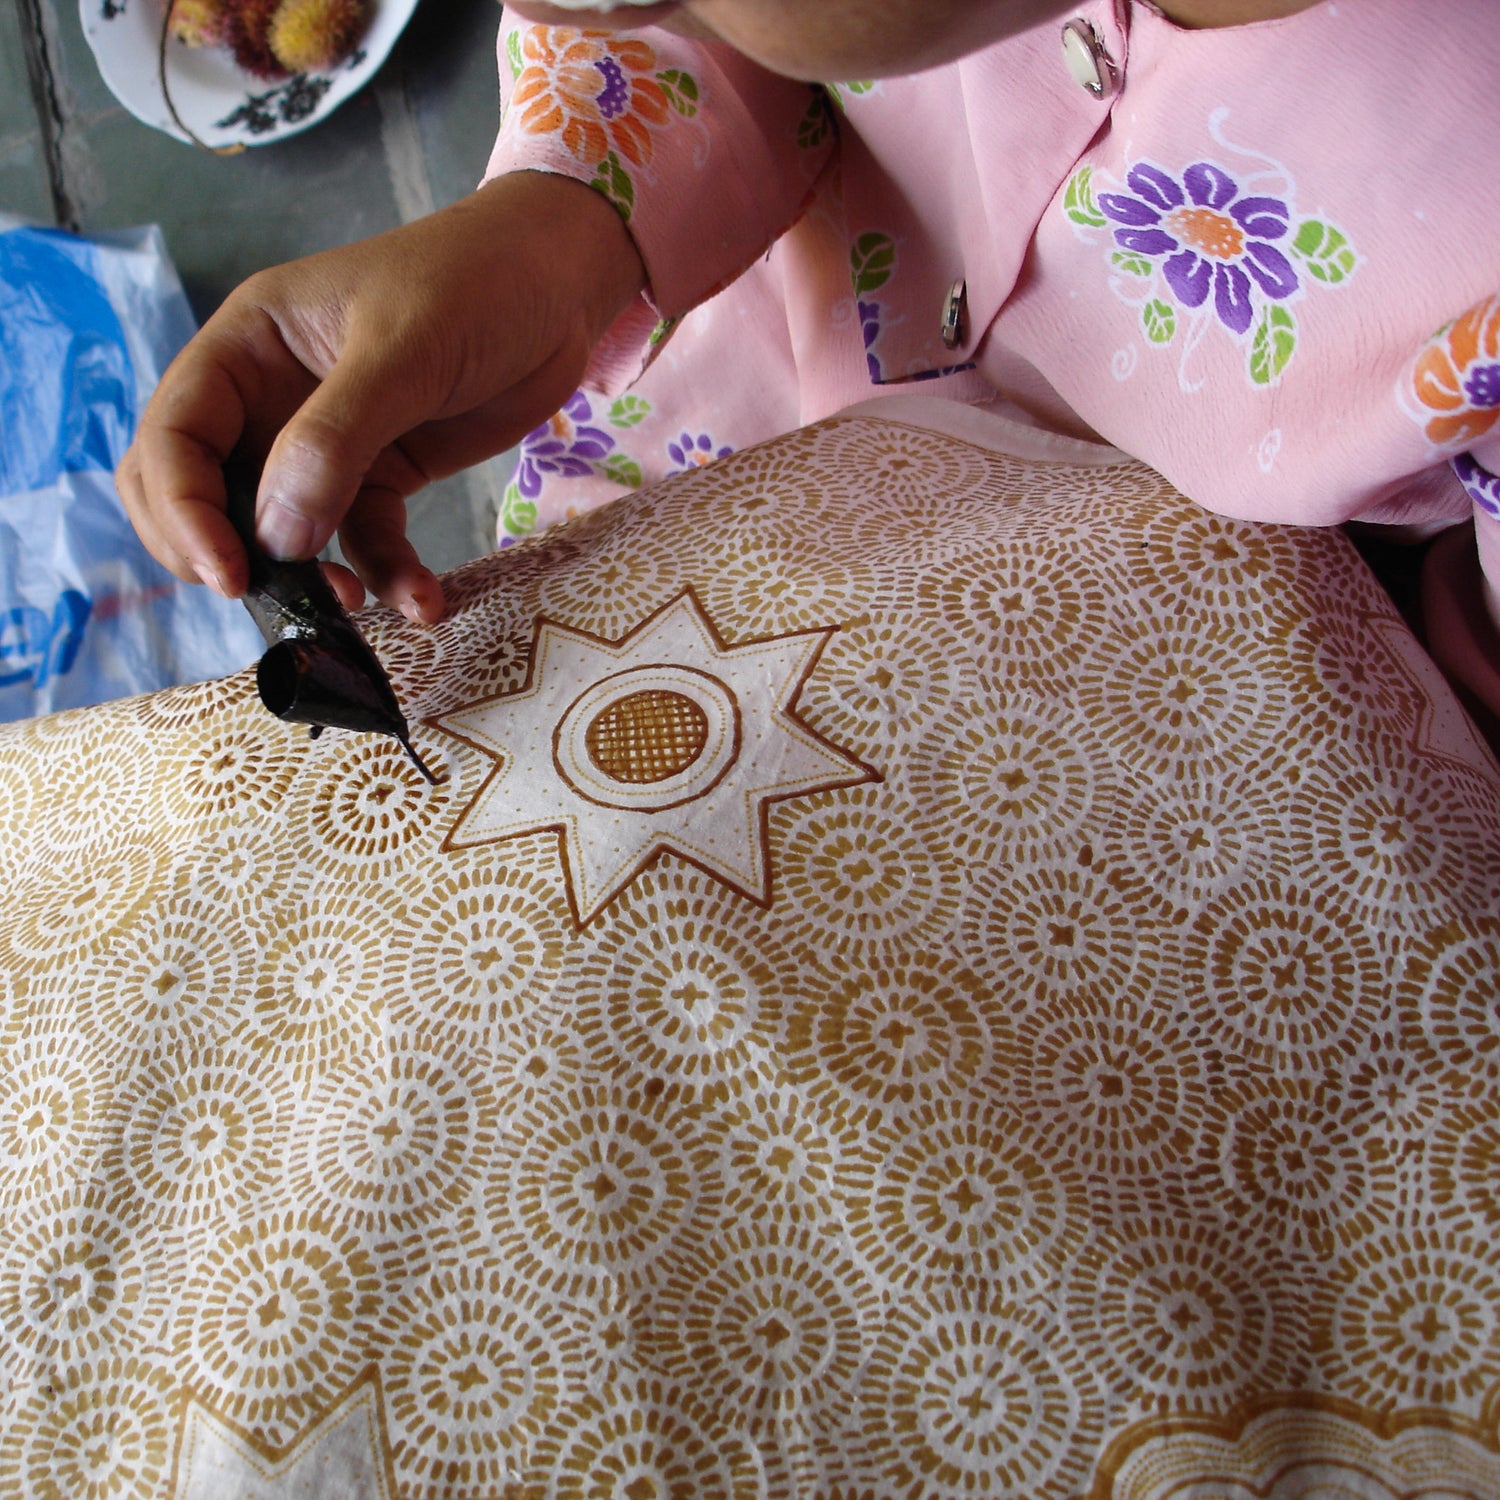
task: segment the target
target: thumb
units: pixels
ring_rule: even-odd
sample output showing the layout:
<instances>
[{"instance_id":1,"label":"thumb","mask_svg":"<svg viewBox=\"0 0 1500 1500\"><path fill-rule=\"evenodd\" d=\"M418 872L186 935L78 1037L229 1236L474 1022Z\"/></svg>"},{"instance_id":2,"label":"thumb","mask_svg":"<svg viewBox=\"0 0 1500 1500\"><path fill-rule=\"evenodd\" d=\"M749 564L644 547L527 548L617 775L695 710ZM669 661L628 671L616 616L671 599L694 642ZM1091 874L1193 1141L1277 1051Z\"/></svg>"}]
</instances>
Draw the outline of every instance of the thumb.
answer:
<instances>
[{"instance_id":1,"label":"thumb","mask_svg":"<svg viewBox=\"0 0 1500 1500\"><path fill-rule=\"evenodd\" d=\"M343 355L278 434L266 462L258 492L256 538L261 547L278 560L296 560L315 556L333 535L355 498L366 474L380 453L431 415L435 401L409 369L400 369L387 357L350 348ZM406 494L420 487L426 479L398 453L411 469L408 475L383 475L383 485Z\"/></svg>"}]
</instances>

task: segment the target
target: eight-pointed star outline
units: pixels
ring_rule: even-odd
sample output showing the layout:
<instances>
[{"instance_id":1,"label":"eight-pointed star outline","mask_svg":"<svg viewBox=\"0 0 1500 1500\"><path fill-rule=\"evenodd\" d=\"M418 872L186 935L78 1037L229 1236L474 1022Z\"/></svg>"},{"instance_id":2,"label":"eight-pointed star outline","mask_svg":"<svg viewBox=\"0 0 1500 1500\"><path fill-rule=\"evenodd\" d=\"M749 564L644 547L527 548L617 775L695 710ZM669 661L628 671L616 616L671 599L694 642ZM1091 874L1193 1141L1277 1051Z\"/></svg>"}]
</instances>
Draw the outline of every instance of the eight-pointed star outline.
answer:
<instances>
[{"instance_id":1,"label":"eight-pointed star outline","mask_svg":"<svg viewBox=\"0 0 1500 1500\"><path fill-rule=\"evenodd\" d=\"M246 1500L319 1500L331 1494L358 1495L364 1500L396 1500L397 1491L379 1376L372 1366L291 1442L281 1447L269 1447L214 1409L207 1401L189 1392L183 1404L171 1490L172 1500L220 1500L233 1495Z\"/></svg>"},{"instance_id":2,"label":"eight-pointed star outline","mask_svg":"<svg viewBox=\"0 0 1500 1500\"><path fill-rule=\"evenodd\" d=\"M796 698L837 626L727 644L689 588L615 642L539 616L528 675L521 688L439 716L434 725L498 761L444 840L449 849L492 843L552 830L559 835L567 897L580 927L593 918L659 854L672 852L763 906L773 899L767 811L774 801L880 780L878 772L812 730L796 715Z\"/></svg>"}]
</instances>

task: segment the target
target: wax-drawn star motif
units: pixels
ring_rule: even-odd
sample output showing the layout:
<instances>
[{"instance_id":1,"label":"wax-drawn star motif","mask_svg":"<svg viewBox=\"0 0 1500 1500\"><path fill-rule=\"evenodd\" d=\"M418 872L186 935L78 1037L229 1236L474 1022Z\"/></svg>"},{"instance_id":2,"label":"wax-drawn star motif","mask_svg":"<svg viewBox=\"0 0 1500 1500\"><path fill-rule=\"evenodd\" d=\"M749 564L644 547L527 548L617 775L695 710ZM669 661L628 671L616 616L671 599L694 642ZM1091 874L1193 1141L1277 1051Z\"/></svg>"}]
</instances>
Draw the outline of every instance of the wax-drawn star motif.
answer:
<instances>
[{"instance_id":1,"label":"wax-drawn star motif","mask_svg":"<svg viewBox=\"0 0 1500 1500\"><path fill-rule=\"evenodd\" d=\"M672 851L762 905L771 903L772 876L766 826L768 806L777 800L879 780L878 772L812 731L795 713L796 699L835 627L727 645L690 589L615 642L539 617L527 681L521 689L442 715L436 725L500 762L449 832L445 848L468 847L554 829L559 834L568 897L579 926L589 921L658 854Z\"/></svg>"},{"instance_id":2,"label":"wax-drawn star motif","mask_svg":"<svg viewBox=\"0 0 1500 1500\"><path fill-rule=\"evenodd\" d=\"M329 1409L294 1440L281 1448L267 1448L193 1395L186 1400L179 1432L171 1500L321 1500L330 1495L358 1495L363 1500L394 1500L397 1495L378 1379L373 1369L360 1377Z\"/></svg>"}]
</instances>

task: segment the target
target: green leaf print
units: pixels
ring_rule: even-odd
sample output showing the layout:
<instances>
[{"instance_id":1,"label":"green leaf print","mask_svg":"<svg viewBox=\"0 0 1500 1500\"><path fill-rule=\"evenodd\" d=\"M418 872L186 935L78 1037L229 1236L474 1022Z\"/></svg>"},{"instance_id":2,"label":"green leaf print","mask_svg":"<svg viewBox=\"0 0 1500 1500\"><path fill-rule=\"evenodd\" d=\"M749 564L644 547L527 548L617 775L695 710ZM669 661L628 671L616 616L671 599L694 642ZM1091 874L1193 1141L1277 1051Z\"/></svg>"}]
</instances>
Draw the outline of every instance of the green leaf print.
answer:
<instances>
[{"instance_id":1,"label":"green leaf print","mask_svg":"<svg viewBox=\"0 0 1500 1500\"><path fill-rule=\"evenodd\" d=\"M634 204L633 182L612 150L596 170L596 175L590 185L605 196L616 208L624 219L629 220Z\"/></svg>"},{"instance_id":2,"label":"green leaf print","mask_svg":"<svg viewBox=\"0 0 1500 1500\"><path fill-rule=\"evenodd\" d=\"M1160 299L1153 299L1142 308L1142 326L1148 340L1155 345L1163 345L1171 341L1176 332L1176 314L1172 304Z\"/></svg>"},{"instance_id":3,"label":"green leaf print","mask_svg":"<svg viewBox=\"0 0 1500 1500\"><path fill-rule=\"evenodd\" d=\"M506 534L518 537L528 535L535 529L537 514L535 503L522 497L516 483L512 481L507 486L503 494L500 509L501 524Z\"/></svg>"},{"instance_id":4,"label":"green leaf print","mask_svg":"<svg viewBox=\"0 0 1500 1500\"><path fill-rule=\"evenodd\" d=\"M635 426L649 415L652 409L650 402L642 397L631 394L626 394L615 401L609 409L608 417L613 426L627 428Z\"/></svg>"},{"instance_id":5,"label":"green leaf print","mask_svg":"<svg viewBox=\"0 0 1500 1500\"><path fill-rule=\"evenodd\" d=\"M1295 322L1290 311L1281 305L1272 305L1267 308L1255 328L1249 356L1249 375L1256 385L1269 385L1277 379L1290 361L1296 346Z\"/></svg>"},{"instance_id":6,"label":"green leaf print","mask_svg":"<svg viewBox=\"0 0 1500 1500\"><path fill-rule=\"evenodd\" d=\"M615 482L630 488L638 488L642 483L642 472L638 463L621 453L614 453L602 464L602 471L605 476Z\"/></svg>"},{"instance_id":7,"label":"green leaf print","mask_svg":"<svg viewBox=\"0 0 1500 1500\"><path fill-rule=\"evenodd\" d=\"M678 320L675 316L657 322L648 336L648 347L654 349L662 343L674 329Z\"/></svg>"},{"instance_id":8,"label":"green leaf print","mask_svg":"<svg viewBox=\"0 0 1500 1500\"><path fill-rule=\"evenodd\" d=\"M680 69L671 69L657 75L656 80L663 90L671 107L686 118L695 116L698 108L699 88L692 75Z\"/></svg>"},{"instance_id":9,"label":"green leaf print","mask_svg":"<svg viewBox=\"0 0 1500 1500\"><path fill-rule=\"evenodd\" d=\"M808 108L797 128L797 145L802 149L811 149L821 145L828 137L832 128L828 113L826 96L815 92L810 100Z\"/></svg>"},{"instance_id":10,"label":"green leaf print","mask_svg":"<svg viewBox=\"0 0 1500 1500\"><path fill-rule=\"evenodd\" d=\"M827 95L841 111L847 112L846 94L856 97L873 92L876 87L875 81L854 81L852 82L824 82L821 86Z\"/></svg>"},{"instance_id":11,"label":"green leaf print","mask_svg":"<svg viewBox=\"0 0 1500 1500\"><path fill-rule=\"evenodd\" d=\"M867 231L856 240L851 250L851 273L854 291L857 296L871 292L886 284L894 270L896 257L895 242L891 236L879 231Z\"/></svg>"},{"instance_id":12,"label":"green leaf print","mask_svg":"<svg viewBox=\"0 0 1500 1500\"><path fill-rule=\"evenodd\" d=\"M1333 226L1317 219L1307 219L1301 224L1291 246L1292 251L1304 260L1310 276L1329 285L1336 285L1347 279L1356 268L1358 257L1344 234Z\"/></svg>"},{"instance_id":13,"label":"green leaf print","mask_svg":"<svg viewBox=\"0 0 1500 1500\"><path fill-rule=\"evenodd\" d=\"M508 62L514 77L519 77L524 69L519 32L511 31L506 38L506 53Z\"/></svg>"},{"instance_id":14,"label":"green leaf print","mask_svg":"<svg viewBox=\"0 0 1500 1500\"><path fill-rule=\"evenodd\" d=\"M1064 199L1064 207L1067 217L1075 223L1086 227L1101 228L1107 224L1107 220L1095 203L1091 185L1092 167L1082 167L1067 182Z\"/></svg>"},{"instance_id":15,"label":"green leaf print","mask_svg":"<svg viewBox=\"0 0 1500 1500\"><path fill-rule=\"evenodd\" d=\"M1122 250L1111 253L1111 262L1118 271L1142 278L1149 277L1153 271L1153 264L1149 258L1139 254Z\"/></svg>"}]
</instances>

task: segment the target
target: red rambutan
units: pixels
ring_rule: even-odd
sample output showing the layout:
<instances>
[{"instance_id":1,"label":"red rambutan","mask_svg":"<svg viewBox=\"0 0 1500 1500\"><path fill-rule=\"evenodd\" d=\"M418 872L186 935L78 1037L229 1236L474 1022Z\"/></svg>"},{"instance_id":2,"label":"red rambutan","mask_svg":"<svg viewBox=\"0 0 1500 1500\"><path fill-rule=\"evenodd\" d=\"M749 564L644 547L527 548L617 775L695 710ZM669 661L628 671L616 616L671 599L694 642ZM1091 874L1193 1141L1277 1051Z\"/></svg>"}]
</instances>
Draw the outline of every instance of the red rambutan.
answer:
<instances>
[{"instance_id":1,"label":"red rambutan","mask_svg":"<svg viewBox=\"0 0 1500 1500\"><path fill-rule=\"evenodd\" d=\"M371 9L370 0L280 0L270 25L269 39L271 50L282 65L294 73L331 69L352 52L368 26Z\"/></svg>"},{"instance_id":2,"label":"red rambutan","mask_svg":"<svg viewBox=\"0 0 1500 1500\"><path fill-rule=\"evenodd\" d=\"M168 27L172 35L189 46L215 46L225 42L227 14L231 7L231 0L163 0L164 8L170 8Z\"/></svg>"},{"instance_id":3,"label":"red rambutan","mask_svg":"<svg viewBox=\"0 0 1500 1500\"><path fill-rule=\"evenodd\" d=\"M236 62L241 68L259 78L273 80L286 77L289 70L276 56L270 41L271 24L282 0L233 0L226 13L225 40L232 50Z\"/></svg>"}]
</instances>

